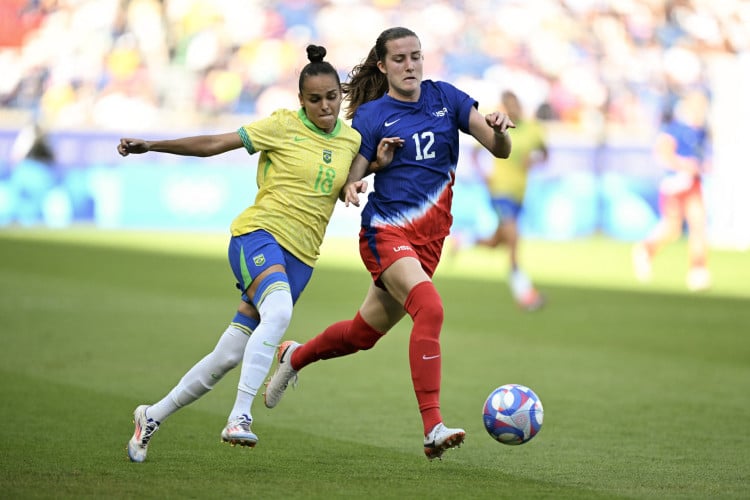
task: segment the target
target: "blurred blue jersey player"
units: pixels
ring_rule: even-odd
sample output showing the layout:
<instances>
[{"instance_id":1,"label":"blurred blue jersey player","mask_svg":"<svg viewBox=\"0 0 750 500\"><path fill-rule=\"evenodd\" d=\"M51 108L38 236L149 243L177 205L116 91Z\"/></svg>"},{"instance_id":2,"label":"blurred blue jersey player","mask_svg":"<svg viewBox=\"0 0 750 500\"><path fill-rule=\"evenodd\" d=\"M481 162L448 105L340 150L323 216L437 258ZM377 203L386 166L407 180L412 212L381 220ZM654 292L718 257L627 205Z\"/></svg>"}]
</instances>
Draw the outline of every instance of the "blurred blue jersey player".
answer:
<instances>
[{"instance_id":1,"label":"blurred blue jersey player","mask_svg":"<svg viewBox=\"0 0 750 500\"><path fill-rule=\"evenodd\" d=\"M424 451L428 459L439 458L446 449L458 446L464 441L464 429L445 427L440 409L441 363L440 335L444 313L441 299L431 280L439 261L445 238L450 232L452 191L458 157L460 132L469 133L496 157L508 157L512 145L506 129L515 125L504 113L479 114L475 100L449 83L422 80L423 56L418 36L409 29L397 27L382 32L365 61L355 68L344 86L350 104L346 115L353 118L352 125L362 134L362 144L342 194L345 203L359 205L359 194L366 191L367 183L361 179L371 171L375 171L374 188L363 210L360 235L360 254L373 280L364 302L353 319L336 323L306 343L284 342L279 349L279 364L267 387L265 398L267 407L275 407L289 382L305 366L318 360L347 355L370 348L408 313L413 322L409 343L411 377L424 429Z\"/></svg>"},{"instance_id":2,"label":"blurred blue jersey player","mask_svg":"<svg viewBox=\"0 0 750 500\"><path fill-rule=\"evenodd\" d=\"M258 192L254 203L238 215L232 223L228 256L242 299L233 320L220 338L214 350L192 367L169 393L152 405L139 405L134 412L135 431L127 446L131 461L144 462L152 435L167 417L209 391L229 370L242 363L236 399L221 437L223 441L253 448L259 439L251 430L253 400L271 368L276 349L290 322L293 306L310 279L327 226L360 144L360 134L339 119L342 96L341 84L335 67L324 60L325 48L311 45L307 49L310 62L302 69L299 79L299 110L278 110L270 116L225 134L199 136L159 141L123 138L117 148L122 156L150 151L193 156L209 156L244 147L251 154L260 153L256 175Z\"/></svg>"},{"instance_id":3,"label":"blurred blue jersey player","mask_svg":"<svg viewBox=\"0 0 750 500\"><path fill-rule=\"evenodd\" d=\"M707 213L703 196L702 179L710 164L709 146L710 142L708 123L709 99L702 91L694 90L681 97L676 107L674 119L664 124L655 140L654 151L658 164L664 171L659 186L659 202L660 220L647 238L634 246L632 256L635 274L639 281L650 281L652 271L652 261L664 245L680 236L685 222L688 228L688 257L689 261L686 284L690 291L703 291L711 287L711 277L708 265Z\"/></svg>"}]
</instances>

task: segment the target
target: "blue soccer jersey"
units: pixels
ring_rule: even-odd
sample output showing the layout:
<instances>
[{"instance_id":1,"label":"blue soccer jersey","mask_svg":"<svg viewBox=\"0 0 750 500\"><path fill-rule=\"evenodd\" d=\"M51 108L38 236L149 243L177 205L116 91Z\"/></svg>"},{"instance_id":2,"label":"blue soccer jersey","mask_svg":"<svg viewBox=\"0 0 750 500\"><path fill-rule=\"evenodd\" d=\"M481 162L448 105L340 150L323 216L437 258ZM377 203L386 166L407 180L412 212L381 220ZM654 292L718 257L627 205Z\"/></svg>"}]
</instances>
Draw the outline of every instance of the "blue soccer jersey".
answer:
<instances>
[{"instance_id":1,"label":"blue soccer jersey","mask_svg":"<svg viewBox=\"0 0 750 500\"><path fill-rule=\"evenodd\" d=\"M673 137L676 143L676 154L681 157L689 158L693 158L700 162L705 159L708 140L708 131L703 127L695 127L679 121L673 121L663 126L661 131Z\"/></svg>"},{"instance_id":2,"label":"blue soccer jersey","mask_svg":"<svg viewBox=\"0 0 750 500\"><path fill-rule=\"evenodd\" d=\"M374 175L374 188L362 213L362 226L368 227L396 226L403 229L414 244L421 244L448 236L452 222L451 207L453 186L459 151L459 130L468 133L470 111L478 102L447 82L424 80L418 102L403 102L386 95L361 105L353 117L352 126L362 134L360 154L370 161L375 161L379 141L385 137L399 137L405 140L403 147L396 149L392 163Z\"/></svg>"}]
</instances>

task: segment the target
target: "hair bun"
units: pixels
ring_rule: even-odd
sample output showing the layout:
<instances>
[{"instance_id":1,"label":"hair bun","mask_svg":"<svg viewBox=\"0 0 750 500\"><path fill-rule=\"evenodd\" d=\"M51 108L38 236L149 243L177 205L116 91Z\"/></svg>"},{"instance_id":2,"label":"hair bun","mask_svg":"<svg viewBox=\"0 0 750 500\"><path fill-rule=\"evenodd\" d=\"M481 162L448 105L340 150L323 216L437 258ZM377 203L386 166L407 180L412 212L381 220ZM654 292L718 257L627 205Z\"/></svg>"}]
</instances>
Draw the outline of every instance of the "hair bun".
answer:
<instances>
[{"instance_id":1,"label":"hair bun","mask_svg":"<svg viewBox=\"0 0 750 500\"><path fill-rule=\"evenodd\" d=\"M307 50L308 59L311 63L322 62L327 52L325 48L321 46L313 45L308 45Z\"/></svg>"}]
</instances>

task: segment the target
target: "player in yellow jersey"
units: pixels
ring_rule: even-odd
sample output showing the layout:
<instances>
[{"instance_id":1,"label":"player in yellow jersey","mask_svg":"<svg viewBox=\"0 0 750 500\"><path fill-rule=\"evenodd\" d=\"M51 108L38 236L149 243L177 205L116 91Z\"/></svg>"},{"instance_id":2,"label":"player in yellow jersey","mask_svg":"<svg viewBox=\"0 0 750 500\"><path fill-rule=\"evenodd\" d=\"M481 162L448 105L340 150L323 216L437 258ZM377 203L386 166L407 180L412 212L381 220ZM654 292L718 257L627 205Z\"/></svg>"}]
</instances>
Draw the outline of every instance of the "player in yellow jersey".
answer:
<instances>
[{"instance_id":1,"label":"player in yellow jersey","mask_svg":"<svg viewBox=\"0 0 750 500\"><path fill-rule=\"evenodd\" d=\"M518 97L512 91L504 91L501 97L502 107L516 126L510 133L513 141L513 147L508 159L492 159L492 168L486 178L492 205L498 216L498 224L495 231L490 237L477 239L477 244L493 248L503 245L508 246L510 269L509 282L513 296L519 306L527 310L535 310L543 305L543 297L535 288L529 278L520 267L518 254L520 235L517 221L523 207L529 169L535 162L546 161L548 154L544 131L539 123L524 116Z\"/></svg>"},{"instance_id":2,"label":"player in yellow jersey","mask_svg":"<svg viewBox=\"0 0 750 500\"><path fill-rule=\"evenodd\" d=\"M251 430L253 400L264 381L271 366L275 352L291 320L293 306L310 279L330 217L360 145L360 134L338 118L343 95L340 80L335 67L323 60L327 51L322 47L311 45L306 48L310 62L301 71L299 79L299 110L278 110L268 117L242 127L236 132L153 141L129 138L121 139L117 149L122 156L152 152L204 157L219 154L244 147L249 154L260 153L257 171L258 192L254 203L232 221L228 256L242 299L233 319L212 351L190 369L170 392L153 405L139 405L134 412L135 431L128 445L128 457L135 462L145 461L150 438L168 416L205 394L231 369L242 363L236 400L221 436L223 441L253 448L259 439Z\"/></svg>"}]
</instances>

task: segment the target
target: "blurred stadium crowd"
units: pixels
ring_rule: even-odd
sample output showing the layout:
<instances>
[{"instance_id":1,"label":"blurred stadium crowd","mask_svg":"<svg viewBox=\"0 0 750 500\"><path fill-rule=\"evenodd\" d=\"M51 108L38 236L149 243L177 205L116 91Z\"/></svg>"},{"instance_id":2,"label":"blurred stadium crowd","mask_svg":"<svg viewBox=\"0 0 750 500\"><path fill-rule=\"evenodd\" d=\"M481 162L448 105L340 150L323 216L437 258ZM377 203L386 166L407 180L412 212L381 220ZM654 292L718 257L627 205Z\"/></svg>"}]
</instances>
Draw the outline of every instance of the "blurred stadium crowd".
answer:
<instances>
[{"instance_id":1,"label":"blurred stadium crowd","mask_svg":"<svg viewBox=\"0 0 750 500\"><path fill-rule=\"evenodd\" d=\"M684 87L708 86L708 68L716 58L750 52L750 2L741 0L490 0L449 1L377 0L370 2L347 0L2 0L0 10L0 102L6 117L28 112L51 128L89 127L132 130L146 126L159 129L207 127L226 115L263 115L276 108L296 104L297 72L305 63L304 45L311 42L327 46L330 61L340 69L342 78L365 57L378 34L387 26L404 25L419 33L425 52L426 76L450 80L474 95L487 107L496 103L500 88L514 88L528 110L535 110L540 117L596 133L603 120L616 130L643 131L654 127Z\"/></svg>"},{"instance_id":2,"label":"blurred stadium crowd","mask_svg":"<svg viewBox=\"0 0 750 500\"><path fill-rule=\"evenodd\" d=\"M114 227L164 226L193 228L199 225L221 228L249 198L248 185L235 182L238 166L247 166L247 155L223 155L213 160L222 166L207 174L180 157L180 175L149 166L178 160L152 157L123 165L113 148L120 135L173 137L202 132L226 132L281 107L296 107L298 74L306 62L305 45L322 44L343 79L364 58L383 29L400 24L415 30L423 43L426 78L446 79L479 100L482 111L495 110L503 90L516 92L525 111L544 120L551 149L550 161L531 175L524 232L546 238L568 238L599 232L625 239L638 239L654 223L656 198L653 180L658 174L651 155L651 140L681 94L689 89L704 89L711 97L710 127L713 135L714 168L706 182L712 241L750 248L750 197L746 195L750 174L744 150L744 132L750 125L750 0L384 0L0 0L0 225L45 223L60 226L79 221ZM475 195L467 197L474 203L456 203L456 221L472 225L479 219ZM332 224L329 233L355 234L356 214L343 213L353 228ZM460 168L457 189L468 184L481 191L469 168ZM34 141L47 137L49 149Z\"/></svg>"}]
</instances>

